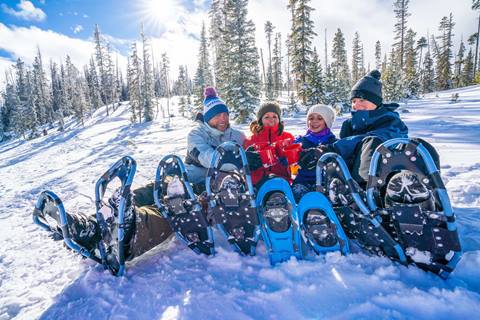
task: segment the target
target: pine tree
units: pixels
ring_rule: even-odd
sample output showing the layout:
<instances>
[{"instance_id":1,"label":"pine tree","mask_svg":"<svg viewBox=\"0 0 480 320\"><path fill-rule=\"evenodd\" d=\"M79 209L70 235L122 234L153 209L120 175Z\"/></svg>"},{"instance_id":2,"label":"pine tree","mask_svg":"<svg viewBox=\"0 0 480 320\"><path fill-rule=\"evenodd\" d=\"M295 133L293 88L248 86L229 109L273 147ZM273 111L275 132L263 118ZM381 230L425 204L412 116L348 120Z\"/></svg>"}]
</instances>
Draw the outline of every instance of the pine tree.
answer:
<instances>
[{"instance_id":1,"label":"pine tree","mask_svg":"<svg viewBox=\"0 0 480 320\"><path fill-rule=\"evenodd\" d=\"M54 116L52 106L50 99L50 95L49 88L47 80L43 66L42 58L39 47L37 49L37 54L34 59L33 66L33 81L32 85L33 95L33 102L35 107L38 120L40 124L44 124L48 123L52 128L53 126Z\"/></svg>"},{"instance_id":2,"label":"pine tree","mask_svg":"<svg viewBox=\"0 0 480 320\"><path fill-rule=\"evenodd\" d=\"M437 58L437 63L436 67L437 73L437 77L436 81L438 89L442 90L452 88L451 73L451 63L450 59L453 57L452 50L452 39L453 35L452 31L455 24L453 22L453 15L450 13L449 17L443 17L440 23L439 30L442 34L438 37L441 39L441 46L439 54Z\"/></svg>"},{"instance_id":3,"label":"pine tree","mask_svg":"<svg viewBox=\"0 0 480 320\"><path fill-rule=\"evenodd\" d=\"M282 64L281 41L281 34L277 33L275 37L275 41L274 45L272 62L273 66L273 93L274 97L278 97L283 89L282 70Z\"/></svg>"},{"instance_id":4,"label":"pine tree","mask_svg":"<svg viewBox=\"0 0 480 320\"><path fill-rule=\"evenodd\" d=\"M430 49L429 47L425 55L423 64L421 80L421 87L422 93L426 93L433 92L435 89L435 82L434 65L433 60L430 53Z\"/></svg>"},{"instance_id":5,"label":"pine tree","mask_svg":"<svg viewBox=\"0 0 480 320\"><path fill-rule=\"evenodd\" d=\"M84 124L84 119L86 115L87 109L85 97L85 86L83 80L80 76L78 69L74 66L68 54L65 63L65 85L66 95L69 102L68 105L71 106L71 109L75 118L80 122L83 127Z\"/></svg>"},{"instance_id":6,"label":"pine tree","mask_svg":"<svg viewBox=\"0 0 480 320\"><path fill-rule=\"evenodd\" d=\"M458 87L462 86L461 81L462 83L462 67L465 61L465 56L464 58L465 50L465 46L462 39L460 43L459 49L456 58L454 65L455 65L454 70L453 83L454 87L458 88Z\"/></svg>"},{"instance_id":7,"label":"pine tree","mask_svg":"<svg viewBox=\"0 0 480 320\"><path fill-rule=\"evenodd\" d=\"M225 8L227 0L213 0L209 11L210 23L210 43L213 49L213 79L214 85L218 87L222 87L228 84L226 80L229 72L226 65L228 53L226 50L224 37L226 26L226 22L227 20Z\"/></svg>"},{"instance_id":8,"label":"pine tree","mask_svg":"<svg viewBox=\"0 0 480 320\"><path fill-rule=\"evenodd\" d=\"M131 110L131 120L135 123L138 118L138 122L142 122L143 118L142 90L142 64L138 54L136 43L132 43L131 52L129 59L127 74L127 80L129 88L129 95Z\"/></svg>"},{"instance_id":9,"label":"pine tree","mask_svg":"<svg viewBox=\"0 0 480 320\"><path fill-rule=\"evenodd\" d=\"M419 51L419 57L418 70L421 71L422 63L423 52L423 48L426 48L428 45L427 40L425 37L421 37L417 42L417 51Z\"/></svg>"},{"instance_id":10,"label":"pine tree","mask_svg":"<svg viewBox=\"0 0 480 320\"><path fill-rule=\"evenodd\" d=\"M89 101L91 106L93 110L97 110L102 104L100 93L100 86L96 68L95 63L93 55L90 60L89 65L86 69L85 72L90 101Z\"/></svg>"},{"instance_id":11,"label":"pine tree","mask_svg":"<svg viewBox=\"0 0 480 320\"><path fill-rule=\"evenodd\" d=\"M271 101L274 97L273 69L272 62L272 36L274 28L273 24L269 21L268 20L265 24L264 28L267 41L268 51L268 62L266 78L265 88L265 92L266 98Z\"/></svg>"},{"instance_id":12,"label":"pine tree","mask_svg":"<svg viewBox=\"0 0 480 320\"><path fill-rule=\"evenodd\" d=\"M171 121L170 120L170 98L171 94L170 81L170 64L169 59L166 53L163 53L161 57L161 67L160 72L161 82L164 94L164 97L167 97L167 113L165 116L165 111L162 104L162 112L163 118L168 117L168 121ZM169 126L169 122L168 123Z\"/></svg>"},{"instance_id":13,"label":"pine tree","mask_svg":"<svg viewBox=\"0 0 480 320\"><path fill-rule=\"evenodd\" d=\"M327 71L326 81L327 101L329 104L344 103L349 103L350 81L350 76L349 67L347 61L347 54L345 46L345 39L341 30L338 28L333 40L332 57L332 61Z\"/></svg>"},{"instance_id":14,"label":"pine tree","mask_svg":"<svg viewBox=\"0 0 480 320\"><path fill-rule=\"evenodd\" d=\"M361 64L362 63L361 58L362 52L362 48L359 35L357 31L355 33L352 46L352 82L355 83L364 75Z\"/></svg>"},{"instance_id":15,"label":"pine tree","mask_svg":"<svg viewBox=\"0 0 480 320\"><path fill-rule=\"evenodd\" d=\"M253 21L247 19L247 0L225 0L225 9L226 25L222 35L225 47L226 57L225 55L226 69L229 71L220 87L221 94L227 104L230 108L230 113L237 122L242 123L250 119L259 103L260 89L259 68L258 63L259 58L257 50L255 46L255 27Z\"/></svg>"},{"instance_id":16,"label":"pine tree","mask_svg":"<svg viewBox=\"0 0 480 320\"><path fill-rule=\"evenodd\" d=\"M419 82L417 70L417 52L415 46L416 44L415 39L416 33L412 29L408 29L405 39L404 76L404 83L406 92L406 97L413 97L417 96L419 87Z\"/></svg>"},{"instance_id":17,"label":"pine tree","mask_svg":"<svg viewBox=\"0 0 480 320\"><path fill-rule=\"evenodd\" d=\"M1 130L2 132L0 136L0 141L3 141L4 133L10 131L15 130L14 123L14 117L17 113L18 103L18 98L16 93L16 89L14 83L10 82L6 76L6 83L4 91L2 92L3 104L1 111Z\"/></svg>"},{"instance_id":18,"label":"pine tree","mask_svg":"<svg viewBox=\"0 0 480 320\"><path fill-rule=\"evenodd\" d=\"M380 71L382 70L382 64L381 49L381 45L380 41L376 41L375 48L375 68Z\"/></svg>"},{"instance_id":19,"label":"pine tree","mask_svg":"<svg viewBox=\"0 0 480 320\"><path fill-rule=\"evenodd\" d=\"M95 54L98 70L98 74L100 86L100 92L102 103L106 105L107 117L109 114L109 110L108 106L109 100L107 90L108 92L108 73L107 75L104 47L102 43L103 41L101 37L99 27L96 23L94 32Z\"/></svg>"},{"instance_id":20,"label":"pine tree","mask_svg":"<svg viewBox=\"0 0 480 320\"><path fill-rule=\"evenodd\" d=\"M474 83L474 72L473 54L471 49L470 49L464 61L463 67L460 78L460 86L468 86Z\"/></svg>"},{"instance_id":21,"label":"pine tree","mask_svg":"<svg viewBox=\"0 0 480 320\"><path fill-rule=\"evenodd\" d=\"M307 101L308 105L312 105L321 103L325 103L325 92L324 81L322 71L321 62L318 54L316 48L314 48L312 60L310 65L308 74L309 90L307 93Z\"/></svg>"},{"instance_id":22,"label":"pine tree","mask_svg":"<svg viewBox=\"0 0 480 320\"><path fill-rule=\"evenodd\" d=\"M58 72L57 64L52 61L50 61L51 94L51 98L52 108L54 113L54 117L59 123L59 130L62 131L64 130L64 110L62 90L62 81L60 76Z\"/></svg>"},{"instance_id":23,"label":"pine tree","mask_svg":"<svg viewBox=\"0 0 480 320\"><path fill-rule=\"evenodd\" d=\"M394 10L396 22L394 26L394 31L395 35L394 40L395 40L394 47L397 54L397 58L399 62L399 66L400 70L404 69L405 44L405 38L407 30L407 18L411 15L408 12L408 8L409 0L395 0L394 5Z\"/></svg>"},{"instance_id":24,"label":"pine tree","mask_svg":"<svg viewBox=\"0 0 480 320\"><path fill-rule=\"evenodd\" d=\"M404 93L404 89L402 85L402 75L399 63L398 56L395 51L395 49L392 49L387 66L382 75L383 91L383 95L385 100L396 101L403 97Z\"/></svg>"},{"instance_id":25,"label":"pine tree","mask_svg":"<svg viewBox=\"0 0 480 320\"><path fill-rule=\"evenodd\" d=\"M306 104L306 92L308 89L308 83L307 81L309 65L311 61L313 52L312 49L312 41L316 34L314 31L314 24L311 18L311 12L315 9L307 4L311 1L309 0L298 0L290 2L292 6L293 18L290 39L290 48L289 46L292 70L291 71L294 75L295 84L297 93L303 104Z\"/></svg>"},{"instance_id":26,"label":"pine tree","mask_svg":"<svg viewBox=\"0 0 480 320\"><path fill-rule=\"evenodd\" d=\"M203 24L201 33L200 42L200 46L198 54L198 65L197 70L195 74L194 81L194 96L195 106L194 110L192 110L194 114L201 111L203 102L204 96L203 97L204 88L208 86L213 86L213 79L211 67L209 59L208 46L205 27L205 24Z\"/></svg>"},{"instance_id":27,"label":"pine tree","mask_svg":"<svg viewBox=\"0 0 480 320\"><path fill-rule=\"evenodd\" d=\"M149 46L145 35L143 31L143 25L140 36L141 35L143 58L143 78L141 96L142 94L142 103L143 107L144 121L147 122L152 121L154 117L154 100L153 81L152 68L150 60Z\"/></svg>"},{"instance_id":28,"label":"pine tree","mask_svg":"<svg viewBox=\"0 0 480 320\"><path fill-rule=\"evenodd\" d=\"M25 138L27 138L26 134L29 133L28 138L33 138L37 136L38 119L35 108L33 104L31 71L26 70L24 62L19 57L16 64L16 87L17 105L15 109L15 113L13 116L14 130Z\"/></svg>"}]
</instances>

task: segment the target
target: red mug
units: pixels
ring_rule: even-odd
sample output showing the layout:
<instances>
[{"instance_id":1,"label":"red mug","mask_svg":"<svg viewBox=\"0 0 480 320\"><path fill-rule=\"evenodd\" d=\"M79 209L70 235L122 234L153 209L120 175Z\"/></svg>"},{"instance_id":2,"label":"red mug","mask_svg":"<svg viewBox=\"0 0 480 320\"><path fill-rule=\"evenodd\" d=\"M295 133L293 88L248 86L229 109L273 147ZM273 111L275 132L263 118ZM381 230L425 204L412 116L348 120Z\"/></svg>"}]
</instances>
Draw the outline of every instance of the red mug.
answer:
<instances>
[{"instance_id":1,"label":"red mug","mask_svg":"<svg viewBox=\"0 0 480 320\"><path fill-rule=\"evenodd\" d=\"M298 143L294 143L284 147L282 151L283 154L286 158L289 165L294 164L298 162L300 157L300 153L302 150L302 145Z\"/></svg>"},{"instance_id":2,"label":"red mug","mask_svg":"<svg viewBox=\"0 0 480 320\"><path fill-rule=\"evenodd\" d=\"M276 152L279 157L281 157L285 156L283 153L283 149L287 146L292 144L294 140L290 139L283 139L285 140L280 140L275 142L274 144L276 149Z\"/></svg>"},{"instance_id":3,"label":"red mug","mask_svg":"<svg viewBox=\"0 0 480 320\"><path fill-rule=\"evenodd\" d=\"M275 151L275 147L267 143L260 143L255 145L256 150L259 154L261 158L264 167L269 167L274 165L278 163L278 158Z\"/></svg>"}]
</instances>

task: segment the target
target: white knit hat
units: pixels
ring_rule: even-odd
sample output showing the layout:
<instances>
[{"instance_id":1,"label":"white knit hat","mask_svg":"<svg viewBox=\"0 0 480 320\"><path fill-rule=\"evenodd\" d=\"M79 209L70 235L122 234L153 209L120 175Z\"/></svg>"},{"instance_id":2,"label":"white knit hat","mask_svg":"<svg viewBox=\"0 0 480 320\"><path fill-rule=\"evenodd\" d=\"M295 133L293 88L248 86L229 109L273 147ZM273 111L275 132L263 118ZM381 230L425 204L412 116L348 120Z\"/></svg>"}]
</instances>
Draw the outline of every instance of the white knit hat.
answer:
<instances>
[{"instance_id":1,"label":"white knit hat","mask_svg":"<svg viewBox=\"0 0 480 320\"><path fill-rule=\"evenodd\" d=\"M324 120L328 128L331 128L332 125L335 120L336 114L333 108L327 105L322 104L318 104L310 107L307 113L307 119L310 114L315 113L320 114Z\"/></svg>"}]
</instances>

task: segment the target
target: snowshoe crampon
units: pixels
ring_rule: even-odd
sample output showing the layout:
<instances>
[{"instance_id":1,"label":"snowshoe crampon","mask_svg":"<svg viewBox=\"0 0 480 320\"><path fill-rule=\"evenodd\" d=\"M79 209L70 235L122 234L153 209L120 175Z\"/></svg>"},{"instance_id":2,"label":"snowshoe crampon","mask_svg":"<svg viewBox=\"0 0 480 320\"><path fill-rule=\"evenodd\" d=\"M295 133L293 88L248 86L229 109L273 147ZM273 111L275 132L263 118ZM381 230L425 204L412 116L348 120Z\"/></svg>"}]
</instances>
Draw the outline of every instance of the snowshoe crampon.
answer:
<instances>
[{"instance_id":1,"label":"snowshoe crampon","mask_svg":"<svg viewBox=\"0 0 480 320\"><path fill-rule=\"evenodd\" d=\"M288 260L293 256L300 260L304 258L305 249L300 230L300 222L293 194L287 180L280 178L272 178L264 183L260 188L257 195L256 202L258 210L258 215L261 227L262 236L272 265L284 261Z\"/></svg>"},{"instance_id":2,"label":"snowshoe crampon","mask_svg":"<svg viewBox=\"0 0 480 320\"><path fill-rule=\"evenodd\" d=\"M250 173L245 153L242 147L236 143L226 142L217 147L211 166L207 171L206 184L206 189L209 202L209 215L217 227L236 251L245 255L254 255L260 235L260 228L256 210L256 206L253 186L251 180Z\"/></svg>"},{"instance_id":3,"label":"snowshoe crampon","mask_svg":"<svg viewBox=\"0 0 480 320\"><path fill-rule=\"evenodd\" d=\"M461 248L453 210L439 171L428 151L427 144L416 139L394 139L384 143L377 148L373 156L369 172L369 180L367 186L367 199L369 207L372 211L380 213L383 226L404 249L409 263L414 263L421 268L437 274L445 279L453 271L461 256Z\"/></svg>"},{"instance_id":4,"label":"snowshoe crampon","mask_svg":"<svg viewBox=\"0 0 480 320\"><path fill-rule=\"evenodd\" d=\"M398 242L394 240L387 230L383 226L380 222L382 218L375 212L371 212L365 203L365 193L353 179L342 157L335 153L325 153L319 160L317 164L317 190L327 196L332 204L335 212L349 238L355 239L362 247L371 252L381 255L385 255L406 265L407 261L404 251Z\"/></svg>"},{"instance_id":5,"label":"snowshoe crampon","mask_svg":"<svg viewBox=\"0 0 480 320\"><path fill-rule=\"evenodd\" d=\"M201 205L197 199L188 180L184 165L182 161L178 156L172 155L168 155L161 160L157 168L154 190L154 198L157 206L179 238L191 249L199 254L214 255L214 242L213 233L210 226L209 226Z\"/></svg>"},{"instance_id":6,"label":"snowshoe crampon","mask_svg":"<svg viewBox=\"0 0 480 320\"><path fill-rule=\"evenodd\" d=\"M67 247L79 253L83 256L92 259L111 271L113 275L122 276L125 271L125 247L129 247L125 240L126 229L131 230L134 222L133 211L133 205L130 198L130 188L136 169L135 160L127 156L115 163L97 182L95 188L96 220L89 223L80 219L90 219L84 216L75 216L67 214L59 197L51 191L42 192L35 207L33 215L34 222L49 231L53 232L56 237L63 239ZM120 179L121 184L117 198L117 203L115 207L103 200L108 184L116 178ZM92 228L77 230L78 225L87 226L92 226ZM100 230L92 230L97 228Z\"/></svg>"},{"instance_id":7,"label":"snowshoe crampon","mask_svg":"<svg viewBox=\"0 0 480 320\"><path fill-rule=\"evenodd\" d=\"M349 252L348 240L339 221L334 212L329 200L322 194L318 192L309 192L302 197L298 205L298 211L302 235L305 241L316 254L321 254L332 251L339 251L346 256Z\"/></svg>"}]
</instances>

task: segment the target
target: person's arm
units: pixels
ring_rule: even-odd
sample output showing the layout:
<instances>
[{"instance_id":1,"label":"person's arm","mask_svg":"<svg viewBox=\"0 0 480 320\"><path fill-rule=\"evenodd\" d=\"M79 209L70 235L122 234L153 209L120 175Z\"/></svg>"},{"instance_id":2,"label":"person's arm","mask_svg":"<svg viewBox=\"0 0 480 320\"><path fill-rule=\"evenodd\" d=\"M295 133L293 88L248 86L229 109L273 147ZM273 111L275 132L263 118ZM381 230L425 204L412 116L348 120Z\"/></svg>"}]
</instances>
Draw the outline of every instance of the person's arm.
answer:
<instances>
[{"instance_id":1,"label":"person's arm","mask_svg":"<svg viewBox=\"0 0 480 320\"><path fill-rule=\"evenodd\" d=\"M199 164L205 168L209 168L213 157L214 156L215 148L209 144L198 129L193 129L189 134L187 138L188 154L197 164Z\"/></svg>"},{"instance_id":2,"label":"person's arm","mask_svg":"<svg viewBox=\"0 0 480 320\"><path fill-rule=\"evenodd\" d=\"M353 130L351 125L351 121L349 118L342 123L342 126L340 132L340 137L341 139L352 136L353 134Z\"/></svg>"}]
</instances>

